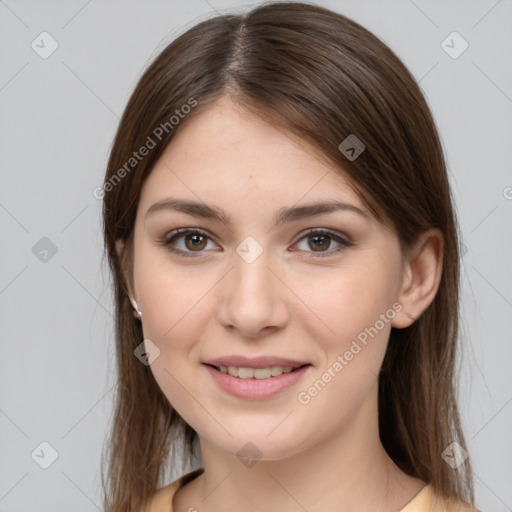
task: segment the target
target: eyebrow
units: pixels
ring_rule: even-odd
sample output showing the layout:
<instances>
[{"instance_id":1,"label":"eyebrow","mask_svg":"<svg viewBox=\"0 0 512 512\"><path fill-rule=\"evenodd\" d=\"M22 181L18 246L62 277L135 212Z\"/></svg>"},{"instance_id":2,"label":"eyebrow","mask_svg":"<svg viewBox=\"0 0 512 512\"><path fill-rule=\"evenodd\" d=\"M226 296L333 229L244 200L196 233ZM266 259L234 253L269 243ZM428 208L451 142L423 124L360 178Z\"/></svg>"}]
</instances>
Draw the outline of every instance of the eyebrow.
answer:
<instances>
[{"instance_id":1,"label":"eyebrow","mask_svg":"<svg viewBox=\"0 0 512 512\"><path fill-rule=\"evenodd\" d=\"M363 210L353 205L337 201L325 201L299 206L295 206L278 210L275 215L274 220L275 224L278 225L327 213L338 211L346 211L355 213L361 215L366 219L370 219L370 215ZM173 198L166 198L153 204L147 211L145 215L146 218L155 213L161 211L175 211L202 218L217 220L229 226L231 217L221 209L217 207L193 201Z\"/></svg>"}]
</instances>

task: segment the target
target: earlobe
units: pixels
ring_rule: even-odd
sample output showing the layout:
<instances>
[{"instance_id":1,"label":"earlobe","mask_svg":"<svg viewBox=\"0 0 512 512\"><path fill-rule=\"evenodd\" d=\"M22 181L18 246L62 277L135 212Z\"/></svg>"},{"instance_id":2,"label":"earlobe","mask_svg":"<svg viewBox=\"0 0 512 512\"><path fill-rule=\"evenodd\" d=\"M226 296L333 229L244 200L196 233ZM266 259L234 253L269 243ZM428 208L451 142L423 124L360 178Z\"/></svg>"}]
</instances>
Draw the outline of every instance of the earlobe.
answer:
<instances>
[{"instance_id":1,"label":"earlobe","mask_svg":"<svg viewBox=\"0 0 512 512\"><path fill-rule=\"evenodd\" d=\"M430 305L433 301L438 290L442 275L444 242L442 233L438 229L432 228L421 235L416 244L408 253L404 267L402 286L397 300L402 305L402 309L392 322L392 326L396 328L405 328L413 324Z\"/></svg>"},{"instance_id":2,"label":"earlobe","mask_svg":"<svg viewBox=\"0 0 512 512\"><path fill-rule=\"evenodd\" d=\"M141 311L140 311L136 301L131 297L129 297L129 299L134 309L133 314L135 317L140 319L142 316L142 315Z\"/></svg>"}]
</instances>

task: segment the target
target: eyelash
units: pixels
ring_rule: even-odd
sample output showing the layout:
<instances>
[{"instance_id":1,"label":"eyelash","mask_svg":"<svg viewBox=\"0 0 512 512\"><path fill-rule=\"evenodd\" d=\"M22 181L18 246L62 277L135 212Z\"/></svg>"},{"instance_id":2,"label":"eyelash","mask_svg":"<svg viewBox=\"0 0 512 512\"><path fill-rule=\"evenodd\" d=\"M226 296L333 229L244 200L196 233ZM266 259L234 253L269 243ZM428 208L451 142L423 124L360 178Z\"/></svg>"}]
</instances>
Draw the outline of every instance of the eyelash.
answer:
<instances>
[{"instance_id":1,"label":"eyelash","mask_svg":"<svg viewBox=\"0 0 512 512\"><path fill-rule=\"evenodd\" d=\"M311 251L309 255L303 257L308 258L319 258L331 256L335 253L339 253L354 244L348 240L329 230L323 229L315 229L315 228L302 233L297 242L299 242L305 238L312 237L313 235L328 236L332 239L340 244L337 248L326 251ZM194 254L195 251L185 251L173 248L171 244L175 241L187 234L198 234L211 240L211 237L203 230L196 228L180 228L172 232L164 239L159 241L159 244L167 247L170 252L179 255L180 257L191 258L200 257L200 254L205 251L197 251L197 255Z\"/></svg>"}]
</instances>

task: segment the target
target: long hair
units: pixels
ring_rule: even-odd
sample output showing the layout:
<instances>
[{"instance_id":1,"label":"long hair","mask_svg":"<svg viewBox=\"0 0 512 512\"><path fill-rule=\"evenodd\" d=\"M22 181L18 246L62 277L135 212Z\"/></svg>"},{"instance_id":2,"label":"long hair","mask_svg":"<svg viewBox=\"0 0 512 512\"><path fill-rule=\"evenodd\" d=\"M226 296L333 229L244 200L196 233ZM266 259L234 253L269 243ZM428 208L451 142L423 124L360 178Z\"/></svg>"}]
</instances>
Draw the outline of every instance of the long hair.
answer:
<instances>
[{"instance_id":1,"label":"long hair","mask_svg":"<svg viewBox=\"0 0 512 512\"><path fill-rule=\"evenodd\" d=\"M140 322L133 317L128 295L133 288L133 230L141 188L163 150L186 123L224 95L270 123L296 135L319 150L336 172L347 176L376 218L391 220L404 251L428 228L437 227L444 236L444 252L441 282L435 299L416 322L404 329L392 329L379 378L379 434L386 452L404 472L428 482L438 494L473 503L473 482L469 459L453 470L442 458L443 451L454 441L465 447L457 403L456 381L459 297L459 242L457 224L442 146L431 112L416 81L392 50L364 27L342 15L312 4L291 2L264 4L243 15L220 15L198 23L168 45L144 71L124 111L109 158L103 188L103 225L105 248L115 287L115 321L117 380L114 417L108 443L108 470L102 477L105 508L110 512L136 512L164 482L168 456L181 439L191 461L197 433L182 419L162 393L149 368L139 362L133 353L143 338ZM338 147L351 134L365 144L365 150L357 159L349 159ZM133 153L143 147L149 148L144 157L132 159ZM121 259L116 250L116 240L126 242Z\"/></svg>"}]
</instances>

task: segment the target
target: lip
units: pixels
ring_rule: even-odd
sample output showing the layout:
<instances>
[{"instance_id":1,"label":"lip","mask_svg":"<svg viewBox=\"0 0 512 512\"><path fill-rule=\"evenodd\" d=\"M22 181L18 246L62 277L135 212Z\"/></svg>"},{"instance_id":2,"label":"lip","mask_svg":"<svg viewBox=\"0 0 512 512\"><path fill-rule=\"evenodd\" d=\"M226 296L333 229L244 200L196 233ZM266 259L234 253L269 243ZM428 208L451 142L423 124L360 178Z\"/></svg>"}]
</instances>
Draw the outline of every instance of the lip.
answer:
<instances>
[{"instance_id":1,"label":"lip","mask_svg":"<svg viewBox=\"0 0 512 512\"><path fill-rule=\"evenodd\" d=\"M217 366L230 366L252 368L266 368L274 366L278 366L285 367L289 366L296 368L309 363L305 361L299 361L273 356L262 356L251 358L239 355L233 355L231 356L225 356L205 361L202 363Z\"/></svg>"},{"instance_id":2,"label":"lip","mask_svg":"<svg viewBox=\"0 0 512 512\"><path fill-rule=\"evenodd\" d=\"M256 378L243 379L226 374L209 365L211 363L202 363L218 386L226 392L236 397L246 399L262 399L269 398L276 395L295 384L309 372L313 365L307 364L289 373L284 373L280 376L263 379L254 379ZM267 366L253 366L246 363L246 367L261 368ZM274 364L270 366L281 366L281 364ZM290 363L285 366L292 366ZM251 364L255 364L253 359ZM294 362L295 366L298 363Z\"/></svg>"}]
</instances>

